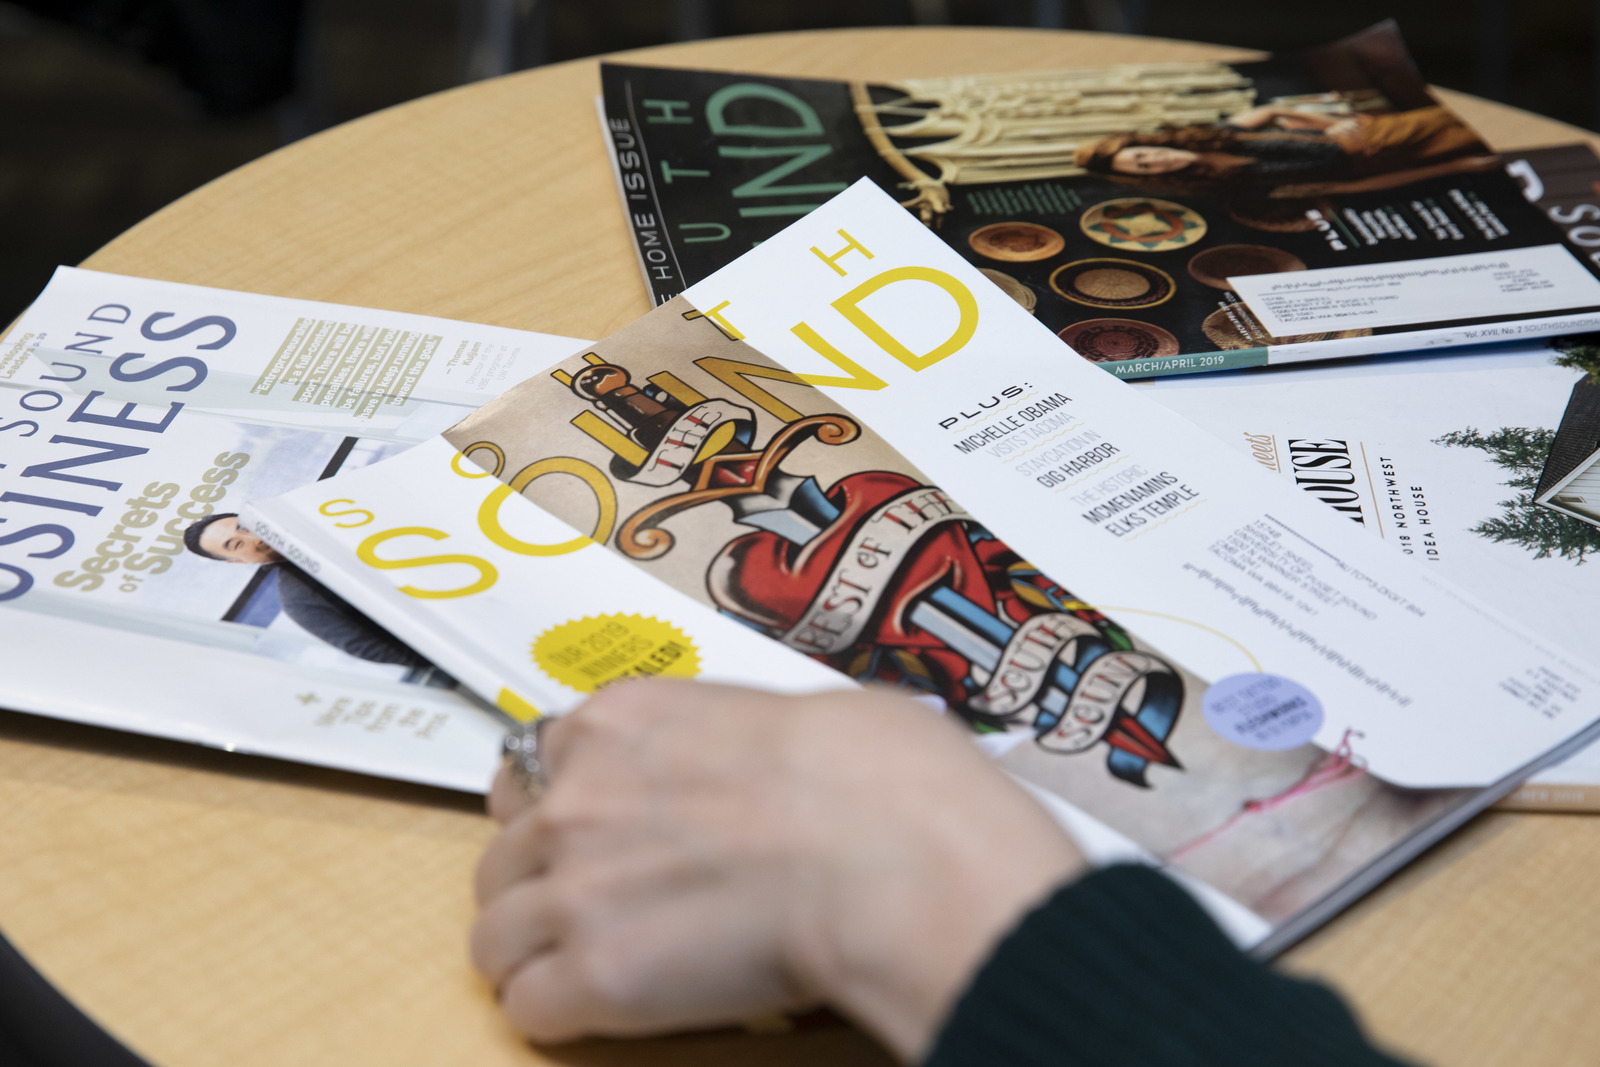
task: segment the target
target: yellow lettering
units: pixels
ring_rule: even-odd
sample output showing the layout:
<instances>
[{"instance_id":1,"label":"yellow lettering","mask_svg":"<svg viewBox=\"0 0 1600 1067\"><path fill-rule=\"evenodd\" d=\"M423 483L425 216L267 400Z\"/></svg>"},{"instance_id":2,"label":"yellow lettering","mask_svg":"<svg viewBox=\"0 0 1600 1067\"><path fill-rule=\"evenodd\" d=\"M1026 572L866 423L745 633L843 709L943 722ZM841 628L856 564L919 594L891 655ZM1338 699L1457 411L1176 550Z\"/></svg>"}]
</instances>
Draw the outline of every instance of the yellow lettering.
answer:
<instances>
[{"instance_id":1,"label":"yellow lettering","mask_svg":"<svg viewBox=\"0 0 1600 1067\"><path fill-rule=\"evenodd\" d=\"M744 340L744 335L730 324L722 314L722 310L730 306L731 301L726 300L704 312L705 317L712 321L726 336L733 340Z\"/></svg>"},{"instance_id":2,"label":"yellow lettering","mask_svg":"<svg viewBox=\"0 0 1600 1067\"><path fill-rule=\"evenodd\" d=\"M923 266L906 266L885 271L863 283L833 302L832 306L881 348L912 370L919 371L958 351L975 336L979 315L977 301L969 289L948 273ZM956 329L946 341L923 355L914 353L858 306L862 300L891 284L908 280L922 281L938 286L954 299L960 316Z\"/></svg>"},{"instance_id":3,"label":"yellow lettering","mask_svg":"<svg viewBox=\"0 0 1600 1067\"><path fill-rule=\"evenodd\" d=\"M744 398L785 423L792 422L804 417L802 413L755 383L752 379L761 379L798 385L804 388L807 384L804 378L788 370L718 357L704 357L694 361L696 366L740 394Z\"/></svg>"},{"instance_id":4,"label":"yellow lettering","mask_svg":"<svg viewBox=\"0 0 1600 1067\"><path fill-rule=\"evenodd\" d=\"M351 522L335 522L334 525L343 528L353 528L368 524L375 520L375 516L371 511L354 506L355 501L347 499L334 499L325 502L319 506L318 511L323 515L334 518L359 515L364 517ZM332 510L335 505L352 505L351 509L341 510Z\"/></svg>"},{"instance_id":5,"label":"yellow lettering","mask_svg":"<svg viewBox=\"0 0 1600 1067\"><path fill-rule=\"evenodd\" d=\"M868 371L818 335L812 327L803 322L791 328L791 332L815 351L851 376L845 377L805 374L796 375L804 382L811 385L861 389L875 391L886 387L887 382Z\"/></svg>"},{"instance_id":6,"label":"yellow lettering","mask_svg":"<svg viewBox=\"0 0 1600 1067\"><path fill-rule=\"evenodd\" d=\"M494 468L487 473L497 478L506 465L505 452L497 445L488 441L480 441L467 446L461 449L458 455L462 457L471 457L473 453L480 450L489 452L495 459ZM451 467L459 474L465 477L475 477L462 470L454 458Z\"/></svg>"},{"instance_id":7,"label":"yellow lettering","mask_svg":"<svg viewBox=\"0 0 1600 1067\"><path fill-rule=\"evenodd\" d=\"M499 510L504 501L514 493L510 485L501 485L491 492L480 507L478 514L478 524L480 529L493 543L514 553L529 556L557 556L573 552L595 542L588 537L580 536L557 544L545 545L526 542L512 536L503 527L499 519Z\"/></svg>"},{"instance_id":8,"label":"yellow lettering","mask_svg":"<svg viewBox=\"0 0 1600 1067\"><path fill-rule=\"evenodd\" d=\"M522 469L509 483L511 491L520 493L540 477L552 474L567 474L577 477L587 485L595 497L598 509L595 527L588 537L603 544L609 539L616 520L618 505L614 487L604 473L588 462L571 457L551 457L535 462Z\"/></svg>"},{"instance_id":9,"label":"yellow lettering","mask_svg":"<svg viewBox=\"0 0 1600 1067\"><path fill-rule=\"evenodd\" d=\"M648 459L650 453L593 411L586 410L578 413L569 423L586 434L597 442L635 467L642 466Z\"/></svg>"},{"instance_id":10,"label":"yellow lettering","mask_svg":"<svg viewBox=\"0 0 1600 1067\"><path fill-rule=\"evenodd\" d=\"M647 380L681 403L688 409L706 401L706 397L670 372L662 371L650 376Z\"/></svg>"},{"instance_id":11,"label":"yellow lettering","mask_svg":"<svg viewBox=\"0 0 1600 1067\"><path fill-rule=\"evenodd\" d=\"M398 586L400 592L419 599L446 599L471 595L490 589L498 579L498 572L490 563L477 557L461 554L421 556L399 559L385 559L376 554L377 549L389 540L409 536L421 536L437 541L447 539L448 535L439 530L423 527L401 527L373 534L364 540L357 548L357 556L364 563L381 570L391 570L451 564L461 564L475 569L480 577L475 583L455 589L430 590L408 585Z\"/></svg>"},{"instance_id":12,"label":"yellow lettering","mask_svg":"<svg viewBox=\"0 0 1600 1067\"><path fill-rule=\"evenodd\" d=\"M864 247L853 237L841 228L836 232L848 242L840 251L831 255L825 254L816 246L811 246L810 251L825 263L837 274L842 277L846 275L847 271L839 266L837 261L850 251L857 251L864 255L868 260L875 258L873 254Z\"/></svg>"},{"instance_id":13,"label":"yellow lettering","mask_svg":"<svg viewBox=\"0 0 1600 1067\"><path fill-rule=\"evenodd\" d=\"M451 468L453 472L464 478L473 479L491 476L492 472L480 468L473 471L469 471L463 468L462 463L466 456L466 451L458 451L451 458ZM504 454L496 447L484 442L470 447L480 449L493 448L500 467L504 465Z\"/></svg>"}]
</instances>

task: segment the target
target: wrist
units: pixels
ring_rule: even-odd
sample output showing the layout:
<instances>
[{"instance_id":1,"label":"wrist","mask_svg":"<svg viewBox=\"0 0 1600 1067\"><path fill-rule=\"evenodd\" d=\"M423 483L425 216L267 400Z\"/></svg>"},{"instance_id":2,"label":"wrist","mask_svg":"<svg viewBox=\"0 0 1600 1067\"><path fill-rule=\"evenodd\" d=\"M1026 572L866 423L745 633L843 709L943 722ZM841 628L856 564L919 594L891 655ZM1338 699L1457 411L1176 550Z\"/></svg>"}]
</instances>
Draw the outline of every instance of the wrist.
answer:
<instances>
[{"instance_id":1,"label":"wrist","mask_svg":"<svg viewBox=\"0 0 1600 1067\"><path fill-rule=\"evenodd\" d=\"M800 985L860 1024L903 1061L914 1062L929 1050L949 1013L1005 935L1057 889L1086 870L1084 860L1070 841L1051 825L1050 839L1033 841L1030 849L1018 844L960 849L941 870L920 869L914 879L883 878L886 885L900 882L899 891L875 893L871 901L857 901L847 916L820 910L802 925L793 958Z\"/></svg>"}]
</instances>

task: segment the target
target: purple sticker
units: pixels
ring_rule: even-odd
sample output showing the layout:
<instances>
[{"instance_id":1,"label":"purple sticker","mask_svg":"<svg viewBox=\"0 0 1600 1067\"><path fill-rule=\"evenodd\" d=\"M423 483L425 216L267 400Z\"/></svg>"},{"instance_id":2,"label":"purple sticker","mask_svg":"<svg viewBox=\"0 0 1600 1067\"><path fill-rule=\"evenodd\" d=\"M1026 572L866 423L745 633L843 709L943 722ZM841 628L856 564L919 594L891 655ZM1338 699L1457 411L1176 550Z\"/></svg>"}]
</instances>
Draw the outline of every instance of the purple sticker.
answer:
<instances>
[{"instance_id":1,"label":"purple sticker","mask_svg":"<svg viewBox=\"0 0 1600 1067\"><path fill-rule=\"evenodd\" d=\"M1272 751L1287 750L1310 742L1322 724L1324 716L1321 704L1307 688L1285 677L1264 673L1230 675L1211 685L1202 696L1202 714L1212 729L1226 740L1248 748Z\"/></svg>"}]
</instances>

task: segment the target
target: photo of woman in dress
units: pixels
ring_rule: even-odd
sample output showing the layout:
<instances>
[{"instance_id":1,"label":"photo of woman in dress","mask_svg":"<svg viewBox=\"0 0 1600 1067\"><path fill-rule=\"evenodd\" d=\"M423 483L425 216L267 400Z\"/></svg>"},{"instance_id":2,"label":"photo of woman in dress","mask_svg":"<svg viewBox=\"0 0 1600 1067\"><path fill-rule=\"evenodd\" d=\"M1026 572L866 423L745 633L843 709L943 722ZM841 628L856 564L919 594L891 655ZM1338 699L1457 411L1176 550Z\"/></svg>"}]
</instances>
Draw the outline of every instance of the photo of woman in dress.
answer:
<instances>
[{"instance_id":1,"label":"photo of woman in dress","mask_svg":"<svg viewBox=\"0 0 1600 1067\"><path fill-rule=\"evenodd\" d=\"M1442 105L1387 113L1326 114L1267 104L1234 114L1221 124L1176 127L1111 135L1079 150L1075 163L1086 171L1154 193L1181 195L1304 197L1378 191L1441 175L1494 169L1499 161L1477 135Z\"/></svg>"}]
</instances>

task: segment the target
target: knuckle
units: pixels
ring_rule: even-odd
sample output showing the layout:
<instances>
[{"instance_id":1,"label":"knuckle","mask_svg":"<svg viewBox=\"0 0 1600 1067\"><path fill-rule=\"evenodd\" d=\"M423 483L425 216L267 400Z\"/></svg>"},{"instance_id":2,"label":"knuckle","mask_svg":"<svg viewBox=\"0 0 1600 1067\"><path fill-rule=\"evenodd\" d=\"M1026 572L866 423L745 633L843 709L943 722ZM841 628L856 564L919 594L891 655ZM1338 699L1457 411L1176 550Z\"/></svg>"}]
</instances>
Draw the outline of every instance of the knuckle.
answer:
<instances>
[{"instance_id":1,"label":"knuckle","mask_svg":"<svg viewBox=\"0 0 1600 1067\"><path fill-rule=\"evenodd\" d=\"M474 889L479 908L484 907L511 885L535 871L542 843L542 837L536 814L525 814L503 829L490 844L478 862L474 876Z\"/></svg>"},{"instance_id":2,"label":"knuckle","mask_svg":"<svg viewBox=\"0 0 1600 1067\"><path fill-rule=\"evenodd\" d=\"M552 788L529 817L527 835L530 841L538 841L549 847L557 846L592 819L583 795L585 790L569 786L562 788Z\"/></svg>"},{"instance_id":3,"label":"knuckle","mask_svg":"<svg viewBox=\"0 0 1600 1067\"><path fill-rule=\"evenodd\" d=\"M627 715L633 703L631 686L619 683L603 688L591 695L580 708L567 718L572 722L575 730L591 735L604 732L615 725L618 719Z\"/></svg>"},{"instance_id":4,"label":"knuckle","mask_svg":"<svg viewBox=\"0 0 1600 1067\"><path fill-rule=\"evenodd\" d=\"M518 962L523 954L517 947L526 940L518 936L526 919L507 897L498 901L474 923L469 936L469 954L475 968L491 982L499 982L510 968Z\"/></svg>"},{"instance_id":5,"label":"knuckle","mask_svg":"<svg viewBox=\"0 0 1600 1067\"><path fill-rule=\"evenodd\" d=\"M638 976L639 971L624 948L612 939L600 940L585 940L574 947L571 962L574 982L589 1000L613 1013L626 1013L641 1002L641 983Z\"/></svg>"},{"instance_id":6,"label":"knuckle","mask_svg":"<svg viewBox=\"0 0 1600 1067\"><path fill-rule=\"evenodd\" d=\"M500 888L491 863L491 854L487 852L479 860L474 873L474 897L480 911L488 905Z\"/></svg>"},{"instance_id":7,"label":"knuckle","mask_svg":"<svg viewBox=\"0 0 1600 1067\"><path fill-rule=\"evenodd\" d=\"M593 894L587 891L584 878L568 876L555 880L547 887L549 896L548 904L553 923L558 930L569 931L580 930L584 925L585 916L597 903Z\"/></svg>"},{"instance_id":8,"label":"knuckle","mask_svg":"<svg viewBox=\"0 0 1600 1067\"><path fill-rule=\"evenodd\" d=\"M595 693L583 707L582 715L588 717L595 726L610 729L631 729L658 712L667 697L666 686L654 679L627 679L607 686Z\"/></svg>"},{"instance_id":9,"label":"knuckle","mask_svg":"<svg viewBox=\"0 0 1600 1067\"><path fill-rule=\"evenodd\" d=\"M502 766L498 771L491 785L487 800L487 809L489 816L502 825L507 824L529 806L531 802L507 766Z\"/></svg>"},{"instance_id":10,"label":"knuckle","mask_svg":"<svg viewBox=\"0 0 1600 1067\"><path fill-rule=\"evenodd\" d=\"M483 976L492 981L498 978L496 958L494 950L499 941L497 930L484 917L480 917L472 926L469 936L469 957L474 968Z\"/></svg>"},{"instance_id":11,"label":"knuckle","mask_svg":"<svg viewBox=\"0 0 1600 1067\"><path fill-rule=\"evenodd\" d=\"M524 971L512 977L502 991L501 1005L506 1017L516 1029L531 1041L542 1044L554 1044L569 1041L581 1036L582 1031L571 1014L554 1010L548 999Z\"/></svg>"}]
</instances>

